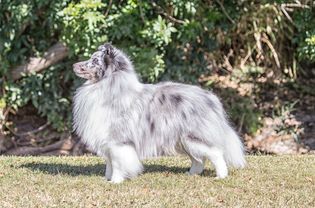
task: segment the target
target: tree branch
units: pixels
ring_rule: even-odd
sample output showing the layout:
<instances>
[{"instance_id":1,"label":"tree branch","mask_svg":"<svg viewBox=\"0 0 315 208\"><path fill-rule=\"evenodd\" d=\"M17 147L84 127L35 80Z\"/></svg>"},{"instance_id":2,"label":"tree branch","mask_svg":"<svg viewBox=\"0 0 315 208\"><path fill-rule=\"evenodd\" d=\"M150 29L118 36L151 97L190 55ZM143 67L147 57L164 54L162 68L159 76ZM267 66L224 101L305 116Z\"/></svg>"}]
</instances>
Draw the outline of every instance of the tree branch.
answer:
<instances>
[{"instance_id":1,"label":"tree branch","mask_svg":"<svg viewBox=\"0 0 315 208\"><path fill-rule=\"evenodd\" d=\"M47 146L41 147L20 147L12 149L6 152L5 151L5 155L37 155L57 150L70 150L72 149L74 145L74 141L70 139L64 139L66 140L61 140L55 143L51 144Z\"/></svg>"},{"instance_id":2,"label":"tree branch","mask_svg":"<svg viewBox=\"0 0 315 208\"><path fill-rule=\"evenodd\" d=\"M107 17L112 6L112 0L110 0L108 4L107 10L106 11L104 15L104 19L105 18Z\"/></svg>"},{"instance_id":3,"label":"tree branch","mask_svg":"<svg viewBox=\"0 0 315 208\"><path fill-rule=\"evenodd\" d=\"M13 69L11 73L13 80L17 80L21 78L23 73L28 74L32 73L33 72L38 72L62 60L68 56L68 47L66 46L62 43L58 43L54 45L43 55L45 56L41 57L34 57L30 58L29 62L25 64L19 66Z\"/></svg>"},{"instance_id":4,"label":"tree branch","mask_svg":"<svg viewBox=\"0 0 315 208\"><path fill-rule=\"evenodd\" d=\"M277 67L279 68L281 67L280 64L279 57L275 49L272 44L268 39L267 35L265 34L264 33L262 38L261 36L261 41L262 41L267 44L267 45L270 49L274 57Z\"/></svg>"},{"instance_id":5,"label":"tree branch","mask_svg":"<svg viewBox=\"0 0 315 208\"><path fill-rule=\"evenodd\" d=\"M181 24L185 24L185 21L177 19L174 17L170 15L163 11L163 9L153 1L151 1L152 6L158 10L157 12L162 15L169 19L170 21Z\"/></svg>"},{"instance_id":6,"label":"tree branch","mask_svg":"<svg viewBox=\"0 0 315 208\"><path fill-rule=\"evenodd\" d=\"M218 0L215 1L220 5L220 6L223 12L231 23L234 24L235 24L235 21L230 17L225 8L222 2Z\"/></svg>"}]
</instances>

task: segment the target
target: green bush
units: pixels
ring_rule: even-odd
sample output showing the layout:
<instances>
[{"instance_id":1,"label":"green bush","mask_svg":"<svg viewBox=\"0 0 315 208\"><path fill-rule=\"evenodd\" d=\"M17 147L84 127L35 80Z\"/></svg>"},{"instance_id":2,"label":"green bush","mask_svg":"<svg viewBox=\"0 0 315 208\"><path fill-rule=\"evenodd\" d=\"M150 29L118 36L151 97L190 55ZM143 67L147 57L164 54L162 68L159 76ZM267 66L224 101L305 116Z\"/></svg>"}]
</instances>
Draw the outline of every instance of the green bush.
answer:
<instances>
[{"instance_id":1,"label":"green bush","mask_svg":"<svg viewBox=\"0 0 315 208\"><path fill-rule=\"evenodd\" d=\"M201 75L206 76L211 74L212 69L222 66L224 55L232 51L234 55L229 60L233 66L237 67L245 52L249 49L254 51L251 57L255 57L259 52L256 47L255 34L265 34L267 39L276 47L281 63L292 59L292 53L298 57L299 62L315 63L314 22L314 8L302 8L296 9L290 14L295 22L291 23L280 10L280 4L295 1L263 1L259 2L228 0L221 6L218 1L184 0L140 1L132 0L115 2L109 5L109 1L93 0L57 0L53 1L31 0L22 1L14 0L0 0L0 69L2 92L2 99L6 105L16 110L25 105L31 103L57 130L68 130L71 119L71 101L73 91L80 81L74 78L71 68L71 63L89 56L99 44L109 41L122 49L130 55L143 81L148 82L154 82L171 79L182 82L195 83ZM29 57L40 56L50 47L57 42L63 42L70 48L70 54L67 59L47 69L42 73L27 75L17 81L13 81L10 74L11 70L18 65L26 62ZM274 54L265 44L262 51L267 51L265 55L266 65L274 60ZM262 62L250 57L248 64L260 67ZM289 50L281 46L291 46Z\"/></svg>"},{"instance_id":2,"label":"green bush","mask_svg":"<svg viewBox=\"0 0 315 208\"><path fill-rule=\"evenodd\" d=\"M315 5L313 5L313 7L309 9L305 10L305 12L300 12L295 14L296 24L298 34L296 37L295 41L298 46L297 51L298 59L301 61L305 61L308 63L315 63L315 10Z\"/></svg>"}]
</instances>

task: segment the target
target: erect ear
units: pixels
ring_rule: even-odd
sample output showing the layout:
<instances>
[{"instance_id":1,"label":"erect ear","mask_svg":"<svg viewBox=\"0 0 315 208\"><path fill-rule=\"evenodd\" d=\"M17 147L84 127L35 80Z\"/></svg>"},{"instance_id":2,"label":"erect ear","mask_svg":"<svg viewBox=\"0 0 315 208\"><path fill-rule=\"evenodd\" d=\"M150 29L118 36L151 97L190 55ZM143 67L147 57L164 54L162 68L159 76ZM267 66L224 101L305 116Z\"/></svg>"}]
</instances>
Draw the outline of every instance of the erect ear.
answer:
<instances>
[{"instance_id":1,"label":"erect ear","mask_svg":"<svg viewBox=\"0 0 315 208\"><path fill-rule=\"evenodd\" d=\"M106 66L106 67L110 65L111 63L111 59L109 54L111 53L105 53L104 56L104 62Z\"/></svg>"},{"instance_id":2,"label":"erect ear","mask_svg":"<svg viewBox=\"0 0 315 208\"><path fill-rule=\"evenodd\" d=\"M99 46L98 50L101 51L106 54L109 55L113 52L114 48L110 43L106 43L104 44L100 46Z\"/></svg>"},{"instance_id":3,"label":"erect ear","mask_svg":"<svg viewBox=\"0 0 315 208\"><path fill-rule=\"evenodd\" d=\"M104 56L104 61L107 66L110 64L113 57L114 51L114 47L109 43L104 43L106 44L102 45L97 49L103 52Z\"/></svg>"}]
</instances>

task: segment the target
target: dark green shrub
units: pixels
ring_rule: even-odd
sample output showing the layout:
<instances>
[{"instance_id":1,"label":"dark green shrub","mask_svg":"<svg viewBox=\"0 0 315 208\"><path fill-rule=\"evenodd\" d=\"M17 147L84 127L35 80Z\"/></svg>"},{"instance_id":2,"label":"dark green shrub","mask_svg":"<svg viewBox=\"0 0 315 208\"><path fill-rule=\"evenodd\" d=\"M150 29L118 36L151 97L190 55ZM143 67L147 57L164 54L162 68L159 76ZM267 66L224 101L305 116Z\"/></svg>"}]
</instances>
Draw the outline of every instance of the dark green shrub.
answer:
<instances>
[{"instance_id":1,"label":"dark green shrub","mask_svg":"<svg viewBox=\"0 0 315 208\"><path fill-rule=\"evenodd\" d=\"M115 2L109 5L109 1L93 0L57 0L53 1L31 0L22 1L14 0L1 0L0 15L0 69L2 92L1 104L17 109L29 103L37 108L40 115L45 117L57 130L64 130L68 128L71 120L71 99L74 88L80 81L72 76L71 63L89 56L99 44L109 41L126 51L131 57L144 82L155 82L161 80L172 80L191 83L197 83L200 76L211 75L212 71L227 67L223 64L227 59L233 67L238 67L248 51L252 52L246 64L256 67L266 67L283 73L283 68L277 68L275 61L275 52L282 67L291 66L295 55L300 63L306 62L311 63L315 62L314 52L315 48L314 33L315 23L314 10L308 2L309 8L299 8L290 13L293 23L281 12L281 4L295 1L226 1L222 4L217 3L222 1L181 0L161 1L138 1L132 0ZM10 75L11 70L18 65L26 62L29 57L42 55L49 47L60 41L66 43L70 50L70 55L66 60L48 68L43 73L28 75L17 81L13 82ZM257 34L264 35L273 47L275 51L265 42L260 49L255 38ZM247 104L235 106L232 116L236 116ZM253 122L253 128L249 127L248 131L253 131L257 126L256 118L245 118Z\"/></svg>"}]
</instances>

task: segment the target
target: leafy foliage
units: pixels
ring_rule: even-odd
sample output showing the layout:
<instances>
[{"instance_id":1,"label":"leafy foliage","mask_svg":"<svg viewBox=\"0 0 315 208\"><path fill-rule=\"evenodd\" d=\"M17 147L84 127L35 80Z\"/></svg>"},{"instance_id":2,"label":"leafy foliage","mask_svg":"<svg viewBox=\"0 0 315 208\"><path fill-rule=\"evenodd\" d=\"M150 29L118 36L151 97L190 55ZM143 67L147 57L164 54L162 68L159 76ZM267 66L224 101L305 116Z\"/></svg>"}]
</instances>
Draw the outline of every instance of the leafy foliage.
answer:
<instances>
[{"instance_id":1,"label":"leafy foliage","mask_svg":"<svg viewBox=\"0 0 315 208\"><path fill-rule=\"evenodd\" d=\"M70 48L72 52L76 55L82 54L84 56L89 56L93 50L97 47L97 44L101 43L107 40L106 33L102 35L103 31L106 27L105 17L100 11L105 8L106 5L99 0L94 1L88 0L83 0L78 3L70 2L63 10L57 13L58 18L62 21L63 26L61 32L61 38Z\"/></svg>"},{"instance_id":2,"label":"leafy foliage","mask_svg":"<svg viewBox=\"0 0 315 208\"><path fill-rule=\"evenodd\" d=\"M304 12L297 13L295 14L296 22L296 26L299 33L299 34L295 40L298 45L298 47L297 51L298 57L301 61L305 61L309 63L315 63L315 20L314 22L315 16L315 9L314 5L309 9L308 9Z\"/></svg>"},{"instance_id":3,"label":"leafy foliage","mask_svg":"<svg viewBox=\"0 0 315 208\"><path fill-rule=\"evenodd\" d=\"M284 69L292 66L296 57L300 68L304 62L315 64L315 13L309 2L308 8L290 9L289 16L294 20L290 20L281 8L282 4L295 2L289 1L228 1L222 5L215 1L186 0L156 1L141 1L131 0L115 2L98 0L58 0L52 1L30 0L25 1L9 0L0 0L0 74L2 78L0 83L3 87L1 102L16 110L25 105L30 103L37 108L40 115L45 116L50 123L58 130L67 130L71 119L71 100L73 89L80 81L75 79L71 71L71 63L89 56L99 44L109 41L126 51L130 56L143 81L148 82L153 82L170 79L183 82L197 83L200 76L206 76L219 69L229 70L226 62L237 68L269 68L276 71L284 76ZM11 69L18 65L26 62L29 57L40 56L52 45L59 41L66 43L70 50L70 55L68 59L46 70L41 74L34 74L25 76L20 80L13 82L10 75ZM234 120L242 120L238 116L240 111L248 105L246 103L232 107ZM250 112L246 115L245 122L249 121L248 125L254 125L248 129L256 129L258 121L250 116ZM280 61L280 68L276 64Z\"/></svg>"}]
</instances>

